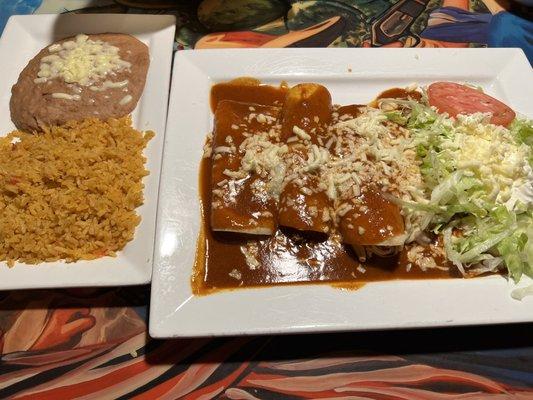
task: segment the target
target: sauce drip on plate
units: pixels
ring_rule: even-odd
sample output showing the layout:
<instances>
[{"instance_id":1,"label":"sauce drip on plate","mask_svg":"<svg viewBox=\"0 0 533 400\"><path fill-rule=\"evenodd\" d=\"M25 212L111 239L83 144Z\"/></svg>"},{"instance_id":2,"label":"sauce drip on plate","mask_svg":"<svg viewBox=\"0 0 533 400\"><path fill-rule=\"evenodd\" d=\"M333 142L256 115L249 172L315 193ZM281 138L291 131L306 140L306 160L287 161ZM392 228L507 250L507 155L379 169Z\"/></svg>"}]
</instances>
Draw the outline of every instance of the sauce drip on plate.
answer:
<instances>
[{"instance_id":1,"label":"sauce drip on plate","mask_svg":"<svg viewBox=\"0 0 533 400\"><path fill-rule=\"evenodd\" d=\"M243 120L241 108L245 107L258 115L269 118L276 115L276 107L282 110L279 117L280 143L287 143L289 153L297 150L290 138L310 134L307 140L314 144L320 138L322 148L328 140L327 127L332 123L329 114L354 118L359 114L360 105L350 105L331 109L326 95L321 94L322 86L310 84L300 90L297 86L291 89L284 84L278 87L264 85L252 78L241 78L230 82L214 85L211 91L211 107L218 117L214 128L225 129L223 136L215 132L212 156L202 158L199 179L202 221L192 282L195 294L206 294L217 290L285 284L326 283L338 287L351 289L358 288L366 282L400 279L450 278L450 272L438 269L422 270L410 266L407 255L409 247L386 257L375 255L363 262L351 245L360 245L339 239L339 234L325 229L317 229L314 223L308 227L284 222L283 206L278 214L266 203L260 207L249 189L251 177L233 180L243 188L232 187L230 192L239 193L229 208L221 209L215 194L225 182L228 174L237 170L239 162L234 156L242 141L241 134L253 135L258 125L255 119L240 123L235 118ZM345 224L344 231L353 236L359 234L373 240L371 244L379 241L377 229L385 223L391 230L386 236L394 236L404 229L397 207L391 204L374 188L364 188L359 196L368 213L356 214L352 224ZM267 216L265 220L258 219L260 227L264 226L265 230L254 230L244 222L233 227L230 220L219 219L226 212L231 212L235 221L252 209ZM295 90L302 100L300 110L318 109L308 117L290 111L291 95ZM418 96L403 89L391 89L381 94L378 98L405 98ZM370 206L380 207L381 214L375 214ZM286 192L280 192L281 203ZM325 114L314 119L318 112ZM356 219L366 219L364 224ZM314 103L326 106L317 107Z\"/></svg>"}]
</instances>

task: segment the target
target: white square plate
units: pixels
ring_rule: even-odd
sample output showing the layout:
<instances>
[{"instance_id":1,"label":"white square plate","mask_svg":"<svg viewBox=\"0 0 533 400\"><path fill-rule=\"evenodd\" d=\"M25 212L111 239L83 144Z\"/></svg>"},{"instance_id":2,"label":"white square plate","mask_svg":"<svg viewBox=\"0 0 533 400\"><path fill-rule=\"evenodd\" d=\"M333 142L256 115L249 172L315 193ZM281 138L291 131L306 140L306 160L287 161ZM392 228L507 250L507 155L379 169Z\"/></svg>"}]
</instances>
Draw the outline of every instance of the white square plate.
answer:
<instances>
[{"instance_id":1,"label":"white square plate","mask_svg":"<svg viewBox=\"0 0 533 400\"><path fill-rule=\"evenodd\" d=\"M331 92L335 104L368 103L382 90L396 86L406 86L414 82L424 85L437 80L466 81L481 85L490 93L520 112L532 116L533 72L522 51L514 49L292 49L229 50L180 51L175 56L168 125L167 142L165 146L160 197L152 289L149 332L154 337L179 337L381 329L533 321L533 297L520 302L510 298L508 282L502 277L496 276L476 279L408 280L369 283L355 291L340 290L327 285L292 285L225 291L205 296L192 295L190 281L200 220L198 193L198 169L205 137L212 127L212 116L209 105L209 91L212 84L242 76L256 77L267 83L276 84L285 79L292 85L299 82L316 82L324 84Z\"/></svg>"},{"instance_id":2,"label":"white square plate","mask_svg":"<svg viewBox=\"0 0 533 400\"><path fill-rule=\"evenodd\" d=\"M125 15L84 15L66 14L60 15L11 16L0 40L0 126L0 135L6 135L15 128L10 119L9 103L12 87L24 67L42 48L59 39L81 33L101 33L108 32L132 34L148 46L150 53L150 63L144 92L133 114L133 126L140 130L152 129L157 134L149 143L145 151L149 176L145 178L145 202L138 210L143 220L136 230L134 240L126 245L116 258L106 257L97 260L72 263L54 262L31 266L19 263L9 269L4 261L0 263L0 289L47 288L86 286L109 286L142 284L150 282L152 269L158 190L165 131L173 44L175 28L175 18L171 16Z\"/></svg>"}]
</instances>

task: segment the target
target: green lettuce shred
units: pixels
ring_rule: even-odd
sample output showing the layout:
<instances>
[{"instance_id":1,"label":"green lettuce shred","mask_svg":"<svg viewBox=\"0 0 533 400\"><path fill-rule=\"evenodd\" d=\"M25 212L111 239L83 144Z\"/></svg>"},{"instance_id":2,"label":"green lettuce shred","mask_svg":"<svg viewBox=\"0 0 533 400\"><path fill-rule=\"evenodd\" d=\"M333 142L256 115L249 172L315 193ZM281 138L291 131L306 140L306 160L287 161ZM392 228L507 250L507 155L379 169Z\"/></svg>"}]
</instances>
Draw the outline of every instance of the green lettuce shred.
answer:
<instances>
[{"instance_id":1,"label":"green lettuce shred","mask_svg":"<svg viewBox=\"0 0 533 400\"><path fill-rule=\"evenodd\" d=\"M460 122L438 113L425 103L407 100L402 103L404 110L386 113L388 120L400 123L410 129L414 142L427 194L430 199L429 203L420 204L403 201L399 203L408 210L428 212L431 216L430 230L442 235L447 258L461 270L468 272L468 268L486 263L503 263L499 266L507 268L509 276L517 283L523 275L533 277L533 218L531 205L526 206L518 201L514 205L498 204L492 194L495 189L476 173L458 166L457 150L453 148L458 130ZM533 121L516 118L508 128L516 145L529 145L528 158L529 164L533 166Z\"/></svg>"}]
</instances>

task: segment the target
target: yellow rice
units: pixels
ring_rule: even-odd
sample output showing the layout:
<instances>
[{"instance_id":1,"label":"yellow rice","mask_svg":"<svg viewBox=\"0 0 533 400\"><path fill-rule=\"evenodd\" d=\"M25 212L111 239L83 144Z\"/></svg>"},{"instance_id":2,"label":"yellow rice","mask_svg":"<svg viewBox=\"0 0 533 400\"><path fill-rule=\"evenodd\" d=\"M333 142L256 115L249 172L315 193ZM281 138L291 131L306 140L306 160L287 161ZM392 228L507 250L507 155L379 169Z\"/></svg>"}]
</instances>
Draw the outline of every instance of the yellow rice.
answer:
<instances>
[{"instance_id":1,"label":"yellow rice","mask_svg":"<svg viewBox=\"0 0 533 400\"><path fill-rule=\"evenodd\" d=\"M143 203L143 187L142 178L149 174L144 165L146 158L141 154L154 133L150 131L143 133L132 128L130 117L105 122L95 119L69 123L61 127L53 127L42 134L36 135L15 131L0 140L0 260L5 261L11 266L17 261L31 264L62 259L71 262L83 259L89 260L104 256L113 256L133 238L135 229L141 219L134 210Z\"/></svg>"}]
</instances>

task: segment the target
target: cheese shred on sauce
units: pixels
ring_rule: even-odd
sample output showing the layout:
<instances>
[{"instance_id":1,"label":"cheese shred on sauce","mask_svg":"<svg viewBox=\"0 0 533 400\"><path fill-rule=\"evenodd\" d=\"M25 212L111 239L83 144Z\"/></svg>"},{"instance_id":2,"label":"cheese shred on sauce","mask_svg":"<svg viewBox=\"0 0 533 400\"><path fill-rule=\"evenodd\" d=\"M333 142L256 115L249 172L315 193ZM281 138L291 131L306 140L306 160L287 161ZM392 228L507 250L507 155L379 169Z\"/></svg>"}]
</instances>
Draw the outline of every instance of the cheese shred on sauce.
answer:
<instances>
[{"instance_id":1,"label":"cheese shred on sauce","mask_svg":"<svg viewBox=\"0 0 533 400\"><path fill-rule=\"evenodd\" d=\"M256 132L252 135L245 134L246 138L237 149L233 150L230 146L219 146L212 150L215 158L218 154L229 153L241 159L239 170L225 170L223 174L234 181L241 180L253 174L262 177L251 187L257 197L264 197L265 191L274 201L279 201L280 195L289 183L297 186L302 194L309 196L324 191L333 203L333 209L319 217L336 222L354 208L366 211L358 202L358 198L366 186L376 184L383 190L393 196L413 201L413 191L418 197L423 197L423 184L409 131L395 124L389 123L380 110L367 107L362 109L361 114L354 118L344 116L335 120L324 137L316 141L320 144L311 143L311 136L295 125L292 130L294 134L285 142L280 141L281 125L273 125L263 132ZM420 216L413 216L408 224L411 231L420 231ZM309 176L317 177L317 185L308 186ZM413 239L416 233L408 236Z\"/></svg>"}]
</instances>

